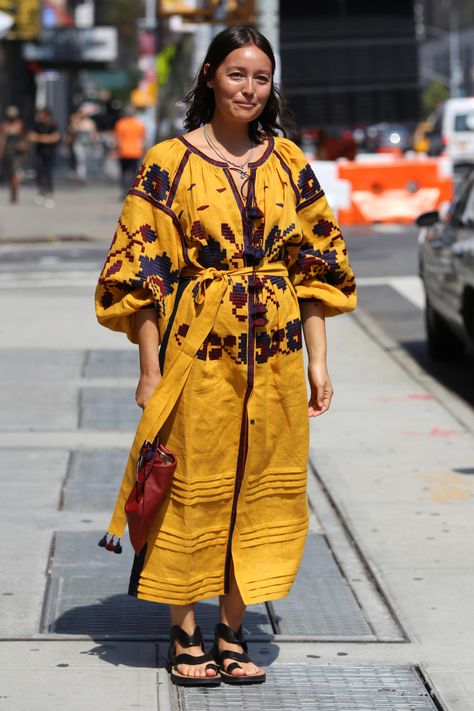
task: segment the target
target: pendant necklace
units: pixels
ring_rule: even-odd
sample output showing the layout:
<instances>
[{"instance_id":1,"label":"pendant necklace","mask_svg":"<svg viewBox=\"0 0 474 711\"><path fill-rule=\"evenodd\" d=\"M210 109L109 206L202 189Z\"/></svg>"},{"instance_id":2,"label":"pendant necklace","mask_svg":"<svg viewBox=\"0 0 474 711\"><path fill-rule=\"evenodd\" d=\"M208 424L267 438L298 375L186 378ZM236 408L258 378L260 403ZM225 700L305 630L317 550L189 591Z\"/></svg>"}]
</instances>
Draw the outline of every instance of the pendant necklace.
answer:
<instances>
[{"instance_id":1,"label":"pendant necklace","mask_svg":"<svg viewBox=\"0 0 474 711\"><path fill-rule=\"evenodd\" d=\"M249 178L251 176L248 172L248 166L252 158L255 151L256 146L252 141L252 143L249 155L246 161L242 164L238 164L230 160L224 155L220 152L211 139L208 133L207 128L207 123L203 127L204 135L209 146L220 158L235 169L239 170L241 179Z\"/></svg>"}]
</instances>

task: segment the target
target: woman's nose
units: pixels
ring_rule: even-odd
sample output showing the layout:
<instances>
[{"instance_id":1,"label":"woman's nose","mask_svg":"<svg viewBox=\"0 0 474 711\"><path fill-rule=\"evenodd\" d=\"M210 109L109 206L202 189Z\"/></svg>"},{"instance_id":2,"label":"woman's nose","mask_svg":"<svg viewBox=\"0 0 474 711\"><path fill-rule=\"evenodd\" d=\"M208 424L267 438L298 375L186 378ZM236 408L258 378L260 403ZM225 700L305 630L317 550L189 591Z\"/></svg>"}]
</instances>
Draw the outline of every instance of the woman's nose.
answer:
<instances>
[{"instance_id":1,"label":"woman's nose","mask_svg":"<svg viewBox=\"0 0 474 711\"><path fill-rule=\"evenodd\" d=\"M248 77L242 90L242 92L246 95L252 95L254 92L253 82L251 78L252 77Z\"/></svg>"}]
</instances>

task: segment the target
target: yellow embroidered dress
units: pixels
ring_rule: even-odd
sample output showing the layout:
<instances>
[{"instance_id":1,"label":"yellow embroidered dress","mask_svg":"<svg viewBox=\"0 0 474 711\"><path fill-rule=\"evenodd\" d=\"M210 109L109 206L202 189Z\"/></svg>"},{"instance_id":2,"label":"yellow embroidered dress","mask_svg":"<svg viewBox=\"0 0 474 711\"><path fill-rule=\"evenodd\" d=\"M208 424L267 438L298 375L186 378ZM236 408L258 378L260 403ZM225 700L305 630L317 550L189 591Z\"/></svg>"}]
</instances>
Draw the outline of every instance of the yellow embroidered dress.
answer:
<instances>
[{"instance_id":1,"label":"yellow embroidered dress","mask_svg":"<svg viewBox=\"0 0 474 711\"><path fill-rule=\"evenodd\" d=\"M243 201L226 164L207 157L181 136L155 145L147 154L125 201L118 226L96 289L96 310L100 324L124 332L135 343L134 312L144 307L155 306L161 342L160 355L163 377L140 420L108 533L120 538L125 527L124 505L134 483L136 461L143 441L161 433L161 440L177 455L178 463L172 486L143 550L135 558L128 592L140 598L164 603L185 604L227 592L232 565L245 604L280 598L288 594L302 557L308 522L306 486L309 431L299 298L323 301L327 317L355 309L355 284L342 235L318 182L299 147L287 139L270 137L263 157L251 164L247 199Z\"/></svg>"}]
</instances>

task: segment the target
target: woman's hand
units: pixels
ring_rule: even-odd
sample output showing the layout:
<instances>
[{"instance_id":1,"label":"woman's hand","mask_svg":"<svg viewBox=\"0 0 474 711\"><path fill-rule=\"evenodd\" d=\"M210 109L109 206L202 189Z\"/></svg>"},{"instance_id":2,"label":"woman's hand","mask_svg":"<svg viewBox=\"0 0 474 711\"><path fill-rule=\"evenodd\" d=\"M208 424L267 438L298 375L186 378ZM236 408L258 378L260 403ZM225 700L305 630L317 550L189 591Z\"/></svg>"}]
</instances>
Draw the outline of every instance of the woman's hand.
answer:
<instances>
[{"instance_id":1,"label":"woman's hand","mask_svg":"<svg viewBox=\"0 0 474 711\"><path fill-rule=\"evenodd\" d=\"M136 390L135 397L136 403L140 408L144 409L155 390L161 379L161 374L159 370L153 373L141 374Z\"/></svg>"},{"instance_id":2,"label":"woman's hand","mask_svg":"<svg viewBox=\"0 0 474 711\"><path fill-rule=\"evenodd\" d=\"M308 413L310 417L319 416L329 409L332 397L334 392L325 362L310 362L308 368L308 374L311 391L310 399L308 405Z\"/></svg>"}]
</instances>

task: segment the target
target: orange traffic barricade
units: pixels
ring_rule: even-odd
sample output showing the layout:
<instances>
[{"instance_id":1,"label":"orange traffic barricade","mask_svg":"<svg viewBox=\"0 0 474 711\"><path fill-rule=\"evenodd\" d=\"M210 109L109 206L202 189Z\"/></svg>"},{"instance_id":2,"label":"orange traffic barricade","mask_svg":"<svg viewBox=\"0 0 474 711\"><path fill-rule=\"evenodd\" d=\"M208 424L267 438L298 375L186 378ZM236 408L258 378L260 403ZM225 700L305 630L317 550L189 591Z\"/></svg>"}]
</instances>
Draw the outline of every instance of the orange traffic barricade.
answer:
<instances>
[{"instance_id":1,"label":"orange traffic barricade","mask_svg":"<svg viewBox=\"0 0 474 711\"><path fill-rule=\"evenodd\" d=\"M453 191L452 178L445 169L444 159L420 157L380 161L360 162L355 160L338 163L338 177L350 183L350 205L338 209L338 218L341 225L366 224L377 222L413 222L421 213L438 209L443 202L451 200Z\"/></svg>"}]
</instances>

